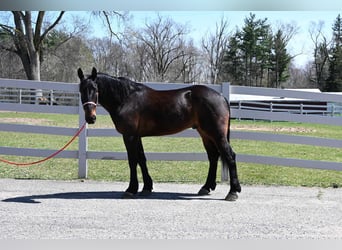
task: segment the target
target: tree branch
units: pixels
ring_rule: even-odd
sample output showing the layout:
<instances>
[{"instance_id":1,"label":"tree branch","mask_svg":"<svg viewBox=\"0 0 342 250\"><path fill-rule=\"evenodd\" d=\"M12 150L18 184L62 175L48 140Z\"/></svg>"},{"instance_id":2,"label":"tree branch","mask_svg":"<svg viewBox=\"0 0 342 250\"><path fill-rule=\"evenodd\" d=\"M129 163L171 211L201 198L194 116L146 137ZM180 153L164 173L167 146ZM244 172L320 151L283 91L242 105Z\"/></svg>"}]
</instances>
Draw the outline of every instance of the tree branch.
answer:
<instances>
[{"instance_id":1,"label":"tree branch","mask_svg":"<svg viewBox=\"0 0 342 250\"><path fill-rule=\"evenodd\" d=\"M42 27L44 17L45 13L45 11L39 11L37 18L35 29L34 38L34 44L36 48L36 50L39 46L41 40L40 38Z\"/></svg>"},{"instance_id":2,"label":"tree branch","mask_svg":"<svg viewBox=\"0 0 342 250\"><path fill-rule=\"evenodd\" d=\"M105 18L106 22L108 26L108 28L110 32L110 34L115 36L119 41L121 41L120 37L113 31L110 21L110 17L108 13L106 12L108 11L102 11L103 14ZM119 13L114 11L114 14L118 15L120 17L124 17Z\"/></svg>"},{"instance_id":3,"label":"tree branch","mask_svg":"<svg viewBox=\"0 0 342 250\"><path fill-rule=\"evenodd\" d=\"M40 37L39 41L39 45L46 36L51 30L55 28L55 26L59 23L63 16L65 12L66 11L61 11L59 15L53 24L48 27Z\"/></svg>"}]
</instances>

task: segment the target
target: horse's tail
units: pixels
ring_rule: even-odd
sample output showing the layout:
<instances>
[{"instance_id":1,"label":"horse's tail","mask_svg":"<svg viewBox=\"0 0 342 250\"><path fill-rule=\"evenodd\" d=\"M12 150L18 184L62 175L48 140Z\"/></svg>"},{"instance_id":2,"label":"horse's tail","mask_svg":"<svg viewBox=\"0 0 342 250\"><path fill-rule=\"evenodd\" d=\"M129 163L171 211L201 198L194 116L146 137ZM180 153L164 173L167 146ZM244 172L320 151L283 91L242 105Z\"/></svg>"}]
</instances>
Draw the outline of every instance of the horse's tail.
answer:
<instances>
[{"instance_id":1,"label":"horse's tail","mask_svg":"<svg viewBox=\"0 0 342 250\"><path fill-rule=\"evenodd\" d=\"M222 181L228 181L229 179L229 167L228 162L222 161L222 165L221 178ZM228 101L227 98L224 98L226 102L228 111L228 121L227 134L227 138L228 144L230 144L230 129L231 113L231 109ZM231 147L230 145L229 145L230 151L229 149L230 153L231 160L235 161L236 157L235 153Z\"/></svg>"},{"instance_id":2,"label":"horse's tail","mask_svg":"<svg viewBox=\"0 0 342 250\"><path fill-rule=\"evenodd\" d=\"M231 110L230 105L227 99L227 98L224 97L225 100L227 105L229 117L228 118L228 122L227 135L227 139L229 143L230 141L230 132L231 116Z\"/></svg>"}]
</instances>

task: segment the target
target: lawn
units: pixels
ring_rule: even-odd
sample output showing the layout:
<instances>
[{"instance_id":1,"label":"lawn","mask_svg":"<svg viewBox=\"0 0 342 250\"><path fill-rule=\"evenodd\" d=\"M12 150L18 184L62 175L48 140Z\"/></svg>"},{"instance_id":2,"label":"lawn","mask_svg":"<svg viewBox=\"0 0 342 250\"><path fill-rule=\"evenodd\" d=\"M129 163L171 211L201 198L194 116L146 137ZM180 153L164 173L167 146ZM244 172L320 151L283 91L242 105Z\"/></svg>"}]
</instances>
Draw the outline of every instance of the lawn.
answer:
<instances>
[{"instance_id":1,"label":"lawn","mask_svg":"<svg viewBox=\"0 0 342 250\"><path fill-rule=\"evenodd\" d=\"M259 164L253 164L238 162L238 172L240 180L243 185L288 185L295 186L342 187L342 171L334 171L275 166ZM245 140L237 140L233 139L231 143L237 154L253 154L294 158L342 162L342 154L341 149L314 146L296 145ZM29 167L13 167L0 162L0 178L41 179L57 179L66 180L77 179L78 167L78 160L66 159L53 159L45 163ZM320 137L327 138L342 138L342 131L340 127L335 126L280 122L232 121L232 130L246 130ZM151 175L155 182L179 182L204 183L208 169L208 162L149 161L148 166ZM59 149L71 138L62 136L0 132L0 146L52 149ZM42 114L7 112L0 112L0 122L53 126L78 127L78 117L74 115L64 115ZM143 139L145 152L205 152L200 138L185 138L152 137ZM128 181L129 177L128 161L96 160L89 160L88 178L93 180L116 181ZM110 138L98 137L89 139L89 150L124 152L125 148L121 138ZM108 116L99 116L96 125L90 127L100 128L104 127L109 128L114 126ZM22 162L27 162L38 159L33 157L0 156L10 160ZM68 149L77 150L77 139ZM220 181L220 167L217 180Z\"/></svg>"}]
</instances>

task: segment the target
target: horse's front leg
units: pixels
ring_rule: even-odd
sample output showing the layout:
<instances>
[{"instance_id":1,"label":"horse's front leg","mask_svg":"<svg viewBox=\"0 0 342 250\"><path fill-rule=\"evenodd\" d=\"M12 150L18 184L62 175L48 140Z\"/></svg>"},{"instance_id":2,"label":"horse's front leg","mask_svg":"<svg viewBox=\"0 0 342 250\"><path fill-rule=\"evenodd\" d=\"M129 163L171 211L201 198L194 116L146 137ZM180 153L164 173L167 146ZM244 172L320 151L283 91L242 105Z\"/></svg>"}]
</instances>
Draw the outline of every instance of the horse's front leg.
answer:
<instances>
[{"instance_id":1,"label":"horse's front leg","mask_svg":"<svg viewBox=\"0 0 342 250\"><path fill-rule=\"evenodd\" d=\"M140 138L136 136L127 135L123 135L124 143L126 147L128 157L128 161L130 170L130 180L129 185L125 192L123 196L123 198L133 198L133 197L138 191L138 187L137 166L139 154L138 149L138 142Z\"/></svg>"}]
</instances>

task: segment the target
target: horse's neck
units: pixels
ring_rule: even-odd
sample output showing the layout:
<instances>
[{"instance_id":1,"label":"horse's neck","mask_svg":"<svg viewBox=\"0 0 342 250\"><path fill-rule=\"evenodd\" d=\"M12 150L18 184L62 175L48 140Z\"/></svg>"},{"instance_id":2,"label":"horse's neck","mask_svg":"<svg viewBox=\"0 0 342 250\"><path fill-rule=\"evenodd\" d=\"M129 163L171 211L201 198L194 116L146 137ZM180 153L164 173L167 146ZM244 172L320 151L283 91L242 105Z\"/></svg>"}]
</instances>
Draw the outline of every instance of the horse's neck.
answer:
<instances>
[{"instance_id":1,"label":"horse's neck","mask_svg":"<svg viewBox=\"0 0 342 250\"><path fill-rule=\"evenodd\" d=\"M98 88L98 100L99 104L105 108L109 113L110 111L110 107L113 106L110 102L113 101L111 97L110 99L110 87L105 82L99 81L97 82Z\"/></svg>"},{"instance_id":2,"label":"horse's neck","mask_svg":"<svg viewBox=\"0 0 342 250\"><path fill-rule=\"evenodd\" d=\"M114 84L121 84L119 83L114 83L112 84L108 82L103 81L99 81L98 84L99 103L111 114L115 112L117 112L118 108L122 105L122 103L125 98L119 90L119 86L114 86Z\"/></svg>"}]
</instances>

